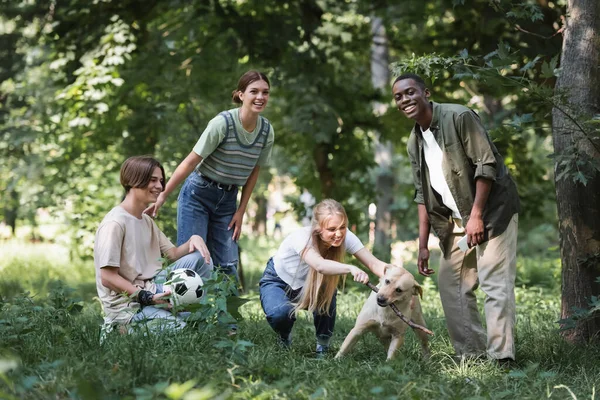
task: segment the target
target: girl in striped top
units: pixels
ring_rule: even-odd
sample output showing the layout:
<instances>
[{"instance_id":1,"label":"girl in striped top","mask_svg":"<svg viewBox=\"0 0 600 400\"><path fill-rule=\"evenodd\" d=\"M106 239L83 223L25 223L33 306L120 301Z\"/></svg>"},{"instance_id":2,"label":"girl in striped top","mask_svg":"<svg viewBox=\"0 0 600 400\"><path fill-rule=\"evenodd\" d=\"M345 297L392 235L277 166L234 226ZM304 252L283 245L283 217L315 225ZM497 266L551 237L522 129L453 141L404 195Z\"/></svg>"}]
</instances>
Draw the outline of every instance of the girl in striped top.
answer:
<instances>
[{"instance_id":1,"label":"girl in striped top","mask_svg":"<svg viewBox=\"0 0 600 400\"><path fill-rule=\"evenodd\" d=\"M211 254L212 263L233 276L237 276L238 252L237 241L240 237L243 219L248 202L257 180L260 167L266 165L270 159L274 138L274 131L269 121L260 115L267 105L270 92L270 82L266 75L257 71L248 71L239 80L237 88L232 94L233 101L241 107L222 112L211 120L191 152L178 166L155 203L144 212L155 217L168 196L181 182L185 180L178 198L177 234L177 243L184 243L194 234L201 236L205 241ZM243 188L239 205L237 205L238 186Z\"/></svg>"}]
</instances>

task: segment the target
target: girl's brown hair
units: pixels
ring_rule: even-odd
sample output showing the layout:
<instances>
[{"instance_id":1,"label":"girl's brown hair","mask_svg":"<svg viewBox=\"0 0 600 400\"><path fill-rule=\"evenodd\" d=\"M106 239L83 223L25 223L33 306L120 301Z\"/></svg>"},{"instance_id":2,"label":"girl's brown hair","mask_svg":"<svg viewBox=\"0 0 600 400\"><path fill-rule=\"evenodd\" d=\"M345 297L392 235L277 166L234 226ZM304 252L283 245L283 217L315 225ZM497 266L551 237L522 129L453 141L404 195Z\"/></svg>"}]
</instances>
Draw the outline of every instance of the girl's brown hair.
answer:
<instances>
[{"instance_id":1,"label":"girl's brown hair","mask_svg":"<svg viewBox=\"0 0 600 400\"><path fill-rule=\"evenodd\" d=\"M124 188L127 194L131 188L146 188L149 184L155 168L159 167L162 173L161 183L164 191L166 177L163 166L157 160L150 156L144 155L146 156L136 156L128 158L122 165L120 171L120 180L121 184Z\"/></svg>"},{"instance_id":2,"label":"girl's brown hair","mask_svg":"<svg viewBox=\"0 0 600 400\"><path fill-rule=\"evenodd\" d=\"M331 304L340 279L340 275L325 275L318 272L310 266L307 279L301 291L298 302L295 306L293 312L295 312L300 309L306 309L312 312L317 311L318 314L329 314L329 309ZM308 242L301 254L302 259L309 246L313 246L323 258L339 262L343 262L345 251L345 241L338 247L326 246L321 238L320 233L329 219L335 215L341 216L343 220L342 224L347 226L348 222L347 215L342 205L338 202L332 199L325 199L316 205L313 210L311 237L312 241Z\"/></svg>"},{"instance_id":3,"label":"girl's brown hair","mask_svg":"<svg viewBox=\"0 0 600 400\"><path fill-rule=\"evenodd\" d=\"M238 82L237 88L232 93L232 98L233 102L238 104L242 104L242 101L239 96L239 92L244 92L248 86L254 82L262 80L266 82L270 89L270 82L268 78L264 73L254 70L250 70L241 76Z\"/></svg>"}]
</instances>

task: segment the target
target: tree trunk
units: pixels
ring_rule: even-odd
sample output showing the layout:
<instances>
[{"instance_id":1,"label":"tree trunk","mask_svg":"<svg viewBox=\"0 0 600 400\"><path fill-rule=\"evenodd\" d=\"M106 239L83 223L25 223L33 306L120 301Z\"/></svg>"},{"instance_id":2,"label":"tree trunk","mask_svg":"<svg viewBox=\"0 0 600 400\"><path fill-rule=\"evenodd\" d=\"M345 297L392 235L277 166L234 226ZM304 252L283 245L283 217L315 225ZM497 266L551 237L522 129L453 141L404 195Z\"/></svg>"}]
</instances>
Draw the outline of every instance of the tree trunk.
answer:
<instances>
[{"instance_id":1,"label":"tree trunk","mask_svg":"<svg viewBox=\"0 0 600 400\"><path fill-rule=\"evenodd\" d=\"M333 173L329 165L329 146L325 143L317 143L315 146L313 155L319 176L321 191L323 198L331 198L333 191L334 186Z\"/></svg>"},{"instance_id":2,"label":"tree trunk","mask_svg":"<svg viewBox=\"0 0 600 400\"><path fill-rule=\"evenodd\" d=\"M572 146L576 146L579 153L598 159L600 155L598 148L567 116L593 115L600 113L600 3L596 0L569 0L567 25L564 35L561 63L561 71L556 84L556 91L565 93L567 101L553 109L553 138L555 154L559 155ZM586 186L569 178L556 180L556 193L558 210L562 271L562 301L561 314L563 319L572 318L576 309L589 309L590 297L600 295L600 284L596 281L600 275L600 180L600 174L596 173ZM600 318L597 312L593 317L577 321L574 329L565 331L564 337L570 342L584 342L598 338L600 331ZM555 176L559 175L563 167L559 163L555 167Z\"/></svg>"},{"instance_id":3,"label":"tree trunk","mask_svg":"<svg viewBox=\"0 0 600 400\"><path fill-rule=\"evenodd\" d=\"M5 206L4 217L6 223L11 229L12 236L16 238L16 225L18 213L19 203L19 194L14 188L10 190L7 203Z\"/></svg>"},{"instance_id":4,"label":"tree trunk","mask_svg":"<svg viewBox=\"0 0 600 400\"><path fill-rule=\"evenodd\" d=\"M383 260L389 262L391 257L391 213L390 208L393 202L393 192L394 178L392 172L393 144L389 141L381 140L380 133L375 132L375 160L378 166L376 181L377 204L375 219L374 246L373 251L374 255ZM372 38L371 53L371 63L372 83L375 88L384 91L389 89L390 72L388 67L389 59L386 32L381 18L373 17L371 25ZM378 115L384 114L387 109L387 105L378 102L373 104L374 112Z\"/></svg>"},{"instance_id":5,"label":"tree trunk","mask_svg":"<svg viewBox=\"0 0 600 400\"><path fill-rule=\"evenodd\" d=\"M252 226L253 233L257 233L260 235L266 235L267 208L268 199L263 195L257 194L253 197L257 207L256 212Z\"/></svg>"}]
</instances>

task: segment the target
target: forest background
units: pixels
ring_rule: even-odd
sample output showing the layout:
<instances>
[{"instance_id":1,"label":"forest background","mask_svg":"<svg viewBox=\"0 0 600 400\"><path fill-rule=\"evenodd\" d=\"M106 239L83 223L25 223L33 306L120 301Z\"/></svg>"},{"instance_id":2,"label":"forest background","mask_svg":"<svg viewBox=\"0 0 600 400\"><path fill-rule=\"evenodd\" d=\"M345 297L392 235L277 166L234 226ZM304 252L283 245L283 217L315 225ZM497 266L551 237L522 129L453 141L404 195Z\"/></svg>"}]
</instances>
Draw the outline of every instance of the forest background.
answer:
<instances>
[{"instance_id":1,"label":"forest background","mask_svg":"<svg viewBox=\"0 0 600 400\"><path fill-rule=\"evenodd\" d=\"M297 221L307 216L301 195L307 191L317 200L330 196L343 203L359 236L382 258L389 260L395 244L416 239L418 229L406 144L412 124L392 104L390 83L402 71L418 72L428 78L434 101L462 103L478 111L518 185L521 202L519 252L531 268L520 273L520 284L545 283L557 287L562 263L562 328L572 328L569 340L586 342L597 337L600 327L597 316L599 287L598 210L598 126L600 97L598 63L600 6L593 1L436 0L432 1L295 0L285 1L233 0L196 1L156 0L4 1L0 3L0 205L4 239L22 232L33 241L56 241L67 250L64 260L90 260L97 223L122 197L117 174L122 161L131 155L152 154L162 161L168 176L189 152L209 120L222 110L232 108L230 96L239 76L248 69L262 70L271 78L272 92L265 116L271 120L277 134L271 168L263 168L252 197L243 234L249 241L269 233L276 210ZM596 57L590 68L583 57L569 55L565 29L574 14L597 34L587 57ZM163 208L158 223L169 237L175 237L176 202L174 196ZM588 88L586 104L568 96L569 81ZM560 146L560 115L577 127L568 130L569 145ZM586 273L574 280L569 273L582 270ZM282 193L277 204L273 204L273 192ZM264 259L249 267L261 270ZM588 68L587 76L571 68ZM255 245L242 242L242 250Z\"/></svg>"}]
</instances>

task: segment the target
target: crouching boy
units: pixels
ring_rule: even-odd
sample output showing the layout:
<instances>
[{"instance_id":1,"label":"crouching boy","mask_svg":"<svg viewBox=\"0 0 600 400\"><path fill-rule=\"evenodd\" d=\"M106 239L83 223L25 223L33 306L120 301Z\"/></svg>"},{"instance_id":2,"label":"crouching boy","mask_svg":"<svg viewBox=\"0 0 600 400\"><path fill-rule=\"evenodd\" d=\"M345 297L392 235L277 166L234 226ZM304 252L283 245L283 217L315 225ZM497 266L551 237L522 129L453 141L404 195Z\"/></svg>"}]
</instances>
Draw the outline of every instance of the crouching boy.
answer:
<instances>
[{"instance_id":1,"label":"crouching boy","mask_svg":"<svg viewBox=\"0 0 600 400\"><path fill-rule=\"evenodd\" d=\"M161 231L151 217L143 213L150 203L155 202L158 196L164 189L165 176L163 167L158 161L148 156L136 156L126 160L120 168L120 181L125 190L125 197L121 204L113 208L103 219L96 233L94 251L97 290L105 316L101 339L114 328L118 328L120 332L131 332L135 326L142 325L153 331L167 329L181 329L186 325L180 315L174 315L169 309L169 302L164 297L171 293L163 291L162 279L155 279L165 275L168 271L162 268L161 256L173 263L167 270L183 268L193 269L203 278L208 278L213 270L208 249L200 236L194 235L183 245L175 247Z\"/></svg>"}]
</instances>

